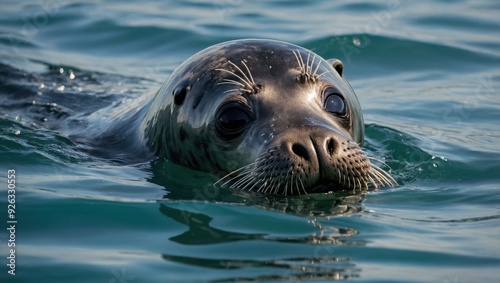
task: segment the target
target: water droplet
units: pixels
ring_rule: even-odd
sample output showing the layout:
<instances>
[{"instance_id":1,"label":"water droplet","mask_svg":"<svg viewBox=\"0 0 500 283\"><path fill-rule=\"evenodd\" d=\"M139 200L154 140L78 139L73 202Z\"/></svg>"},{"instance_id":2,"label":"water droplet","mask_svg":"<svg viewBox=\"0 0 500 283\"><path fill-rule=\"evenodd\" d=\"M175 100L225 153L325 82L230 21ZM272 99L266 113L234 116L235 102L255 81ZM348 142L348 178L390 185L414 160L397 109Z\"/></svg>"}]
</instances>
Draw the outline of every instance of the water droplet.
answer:
<instances>
[{"instance_id":1,"label":"water droplet","mask_svg":"<svg viewBox=\"0 0 500 283\"><path fill-rule=\"evenodd\" d=\"M60 68L59 71L60 74L63 74L64 72L64 68Z\"/></svg>"},{"instance_id":2,"label":"water droplet","mask_svg":"<svg viewBox=\"0 0 500 283\"><path fill-rule=\"evenodd\" d=\"M14 133L16 135L18 135L22 132L20 130L16 130ZM16 116L16 118L17 118L17 117Z\"/></svg>"},{"instance_id":3,"label":"water droplet","mask_svg":"<svg viewBox=\"0 0 500 283\"><path fill-rule=\"evenodd\" d=\"M62 85L58 87L57 90L62 92L63 91L65 90L65 86L63 85Z\"/></svg>"},{"instance_id":4,"label":"water droplet","mask_svg":"<svg viewBox=\"0 0 500 283\"><path fill-rule=\"evenodd\" d=\"M352 44L359 47L361 44L361 40L359 38L355 37L354 37L352 42L354 43Z\"/></svg>"},{"instance_id":5,"label":"water droplet","mask_svg":"<svg viewBox=\"0 0 500 283\"><path fill-rule=\"evenodd\" d=\"M71 80L75 79L76 76L75 75L71 69L69 72L69 77Z\"/></svg>"},{"instance_id":6,"label":"water droplet","mask_svg":"<svg viewBox=\"0 0 500 283\"><path fill-rule=\"evenodd\" d=\"M45 88L45 84L42 82L39 87L41 89Z\"/></svg>"}]
</instances>

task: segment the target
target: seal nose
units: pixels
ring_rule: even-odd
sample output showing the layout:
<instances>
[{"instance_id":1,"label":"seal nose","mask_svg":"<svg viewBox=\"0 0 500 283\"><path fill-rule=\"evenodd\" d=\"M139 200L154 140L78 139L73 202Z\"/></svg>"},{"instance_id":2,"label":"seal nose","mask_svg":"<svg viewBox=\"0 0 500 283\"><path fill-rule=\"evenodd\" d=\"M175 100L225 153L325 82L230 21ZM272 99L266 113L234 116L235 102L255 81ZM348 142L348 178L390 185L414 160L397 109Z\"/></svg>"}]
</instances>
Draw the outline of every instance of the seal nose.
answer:
<instances>
[{"instance_id":1,"label":"seal nose","mask_svg":"<svg viewBox=\"0 0 500 283\"><path fill-rule=\"evenodd\" d=\"M293 153L302 158L306 160L306 161L310 161L310 155L308 151L302 144L298 143L294 143L291 148Z\"/></svg>"},{"instance_id":2,"label":"seal nose","mask_svg":"<svg viewBox=\"0 0 500 283\"><path fill-rule=\"evenodd\" d=\"M297 156L307 161L311 162L312 156L314 155L318 156L320 160L325 158L328 159L334 156L336 151L337 143L336 138L329 136L322 139L320 138L311 138L311 142L306 142L305 144L300 142L294 142L291 146L291 152ZM325 156L322 159L321 156Z\"/></svg>"},{"instance_id":3,"label":"seal nose","mask_svg":"<svg viewBox=\"0 0 500 283\"><path fill-rule=\"evenodd\" d=\"M325 145L325 149L329 156L333 156L335 149L336 143L334 139L335 138L329 137L326 140Z\"/></svg>"}]
</instances>

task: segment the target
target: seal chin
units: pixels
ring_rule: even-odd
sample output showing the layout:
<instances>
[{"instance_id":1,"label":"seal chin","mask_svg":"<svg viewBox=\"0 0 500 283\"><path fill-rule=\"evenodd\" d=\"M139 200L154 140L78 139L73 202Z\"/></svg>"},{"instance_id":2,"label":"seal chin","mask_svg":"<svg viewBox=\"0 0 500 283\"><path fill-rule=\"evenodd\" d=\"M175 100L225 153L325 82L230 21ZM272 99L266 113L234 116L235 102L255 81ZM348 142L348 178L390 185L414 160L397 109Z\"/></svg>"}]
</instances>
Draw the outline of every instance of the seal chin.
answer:
<instances>
[{"instance_id":1,"label":"seal chin","mask_svg":"<svg viewBox=\"0 0 500 283\"><path fill-rule=\"evenodd\" d=\"M361 192L367 191L368 187L356 187L352 188L346 187L339 183L320 183L308 189L307 190L307 194L312 194L333 193L339 193L348 192L352 193Z\"/></svg>"},{"instance_id":2,"label":"seal chin","mask_svg":"<svg viewBox=\"0 0 500 283\"><path fill-rule=\"evenodd\" d=\"M307 193L311 194L312 193L323 193L340 192L347 191L347 189L342 187L340 184L336 183L330 183L326 184L318 184L311 188L307 190Z\"/></svg>"}]
</instances>

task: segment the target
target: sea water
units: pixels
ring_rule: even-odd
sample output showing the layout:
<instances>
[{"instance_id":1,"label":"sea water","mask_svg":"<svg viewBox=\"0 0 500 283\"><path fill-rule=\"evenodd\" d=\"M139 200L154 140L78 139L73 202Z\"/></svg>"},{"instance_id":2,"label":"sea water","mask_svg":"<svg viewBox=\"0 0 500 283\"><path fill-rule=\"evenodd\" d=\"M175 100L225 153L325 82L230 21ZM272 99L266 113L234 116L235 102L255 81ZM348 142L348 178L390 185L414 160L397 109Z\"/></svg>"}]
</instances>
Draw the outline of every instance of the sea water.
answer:
<instances>
[{"instance_id":1,"label":"sea water","mask_svg":"<svg viewBox=\"0 0 500 283\"><path fill-rule=\"evenodd\" d=\"M0 282L265 282L350 280L357 282L500 282L500 3L496 1L246 1L242 0L186 1L111 1L34 0L30 1L2 1L0 16ZM344 73L359 97L365 117L365 151L383 162L400 186L371 191L365 194L315 195L296 197L265 196L212 187L213 177L165 162L122 165L90 156L68 137L66 129L94 111L126 104L146 93L154 92L181 62L201 49L220 42L242 38L266 38L287 41L310 49L325 58L338 58L344 62Z\"/></svg>"}]
</instances>

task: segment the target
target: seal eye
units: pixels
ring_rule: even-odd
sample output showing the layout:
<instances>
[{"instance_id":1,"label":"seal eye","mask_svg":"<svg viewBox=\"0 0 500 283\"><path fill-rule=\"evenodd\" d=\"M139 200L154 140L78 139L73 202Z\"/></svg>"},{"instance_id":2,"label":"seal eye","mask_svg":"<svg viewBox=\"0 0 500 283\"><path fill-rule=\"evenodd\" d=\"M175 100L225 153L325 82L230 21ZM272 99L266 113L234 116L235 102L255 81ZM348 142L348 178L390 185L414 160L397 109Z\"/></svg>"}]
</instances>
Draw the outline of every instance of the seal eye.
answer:
<instances>
[{"instance_id":1,"label":"seal eye","mask_svg":"<svg viewBox=\"0 0 500 283\"><path fill-rule=\"evenodd\" d=\"M217 128L216 126L218 132L221 136L229 139L233 139L240 135L243 130L247 124L251 121L251 118L247 112L240 108L233 106L227 108L222 110L217 120Z\"/></svg>"},{"instance_id":2,"label":"seal eye","mask_svg":"<svg viewBox=\"0 0 500 283\"><path fill-rule=\"evenodd\" d=\"M342 96L339 92L339 91L333 88L330 88L325 91L325 97L324 108L329 112L338 115L345 115L346 113L346 108L344 100Z\"/></svg>"}]
</instances>

